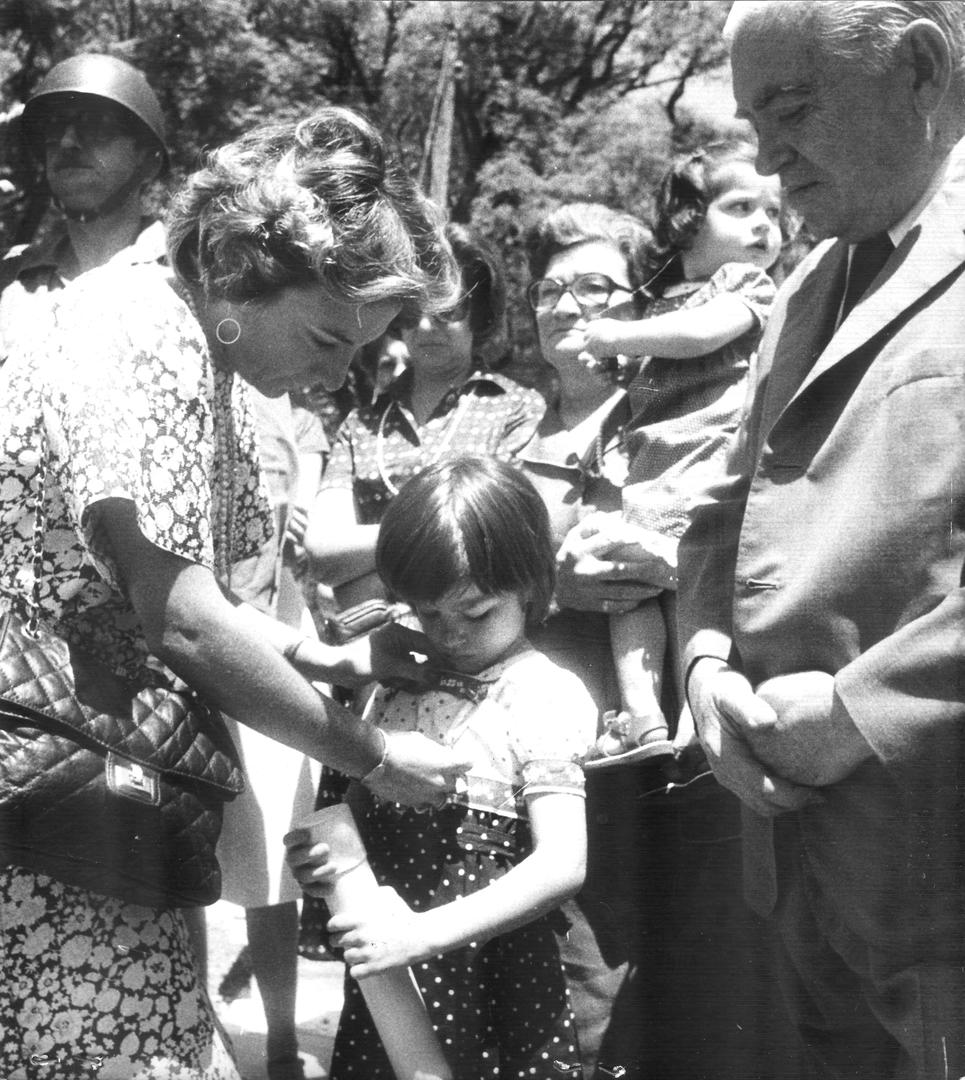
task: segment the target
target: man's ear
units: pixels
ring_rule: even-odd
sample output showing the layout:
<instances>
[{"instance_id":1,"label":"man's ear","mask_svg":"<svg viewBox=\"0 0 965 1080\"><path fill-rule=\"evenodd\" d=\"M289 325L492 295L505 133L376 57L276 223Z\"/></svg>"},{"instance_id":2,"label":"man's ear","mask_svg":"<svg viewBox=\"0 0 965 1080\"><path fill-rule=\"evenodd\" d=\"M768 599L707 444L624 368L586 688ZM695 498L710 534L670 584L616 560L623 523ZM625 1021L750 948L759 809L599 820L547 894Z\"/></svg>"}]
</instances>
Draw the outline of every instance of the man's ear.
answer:
<instances>
[{"instance_id":1,"label":"man's ear","mask_svg":"<svg viewBox=\"0 0 965 1080\"><path fill-rule=\"evenodd\" d=\"M947 95L951 81L953 64L950 44L942 30L929 19L919 19L910 23L903 29L899 55L909 77L909 85L918 114L925 117L933 115Z\"/></svg>"},{"instance_id":2,"label":"man's ear","mask_svg":"<svg viewBox=\"0 0 965 1080\"><path fill-rule=\"evenodd\" d=\"M163 155L161 150L154 146L145 146L141 148L140 155L141 162L140 167L143 183L147 185L157 179L161 174L163 166Z\"/></svg>"}]
</instances>

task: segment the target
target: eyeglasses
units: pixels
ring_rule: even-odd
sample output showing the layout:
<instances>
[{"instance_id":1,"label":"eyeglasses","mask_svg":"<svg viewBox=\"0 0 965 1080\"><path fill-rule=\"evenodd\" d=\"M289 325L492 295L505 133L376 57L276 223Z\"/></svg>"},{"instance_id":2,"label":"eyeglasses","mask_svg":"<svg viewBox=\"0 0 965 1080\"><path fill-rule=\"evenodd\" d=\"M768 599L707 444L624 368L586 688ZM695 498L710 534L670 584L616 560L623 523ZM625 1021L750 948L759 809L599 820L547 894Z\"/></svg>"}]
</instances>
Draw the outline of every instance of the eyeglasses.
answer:
<instances>
[{"instance_id":1,"label":"eyeglasses","mask_svg":"<svg viewBox=\"0 0 965 1080\"><path fill-rule=\"evenodd\" d=\"M134 134L133 123L125 116L98 108L52 109L40 118L37 125L43 145L48 149L60 144L68 128L72 129L78 142L86 146L104 146L119 137Z\"/></svg>"},{"instance_id":2,"label":"eyeglasses","mask_svg":"<svg viewBox=\"0 0 965 1080\"><path fill-rule=\"evenodd\" d=\"M583 310L589 314L598 314L608 306L613 293L617 291L625 291L632 294L634 290L629 286L614 282L608 275L600 273L591 273L581 275L568 284L552 278L544 278L533 281L527 288L527 299L532 309L538 313L554 310L565 293L569 293Z\"/></svg>"}]
</instances>

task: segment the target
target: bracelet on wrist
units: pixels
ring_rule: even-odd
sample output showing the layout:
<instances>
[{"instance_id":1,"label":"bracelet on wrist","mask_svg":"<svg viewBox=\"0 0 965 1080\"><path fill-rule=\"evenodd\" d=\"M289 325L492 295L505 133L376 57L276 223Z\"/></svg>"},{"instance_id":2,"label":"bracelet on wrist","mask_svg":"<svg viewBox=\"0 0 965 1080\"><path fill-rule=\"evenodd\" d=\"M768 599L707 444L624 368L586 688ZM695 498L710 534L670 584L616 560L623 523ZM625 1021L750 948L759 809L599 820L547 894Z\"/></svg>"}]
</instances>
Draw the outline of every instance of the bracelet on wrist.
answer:
<instances>
[{"instance_id":1,"label":"bracelet on wrist","mask_svg":"<svg viewBox=\"0 0 965 1080\"><path fill-rule=\"evenodd\" d=\"M385 732L380 728L376 727L376 730L381 738L382 742L382 747L379 761L371 770L358 779L361 784L367 786L381 775L385 768L388 760L388 741Z\"/></svg>"}]
</instances>

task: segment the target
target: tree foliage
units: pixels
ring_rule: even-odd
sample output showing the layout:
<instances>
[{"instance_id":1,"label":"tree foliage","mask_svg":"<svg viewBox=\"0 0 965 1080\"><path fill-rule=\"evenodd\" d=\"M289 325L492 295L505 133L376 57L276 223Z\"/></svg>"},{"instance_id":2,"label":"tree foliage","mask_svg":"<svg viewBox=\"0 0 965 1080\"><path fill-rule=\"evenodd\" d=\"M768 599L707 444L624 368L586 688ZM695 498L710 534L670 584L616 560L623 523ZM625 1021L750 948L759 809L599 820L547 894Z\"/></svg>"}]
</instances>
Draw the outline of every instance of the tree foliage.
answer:
<instances>
[{"instance_id":1,"label":"tree foliage","mask_svg":"<svg viewBox=\"0 0 965 1080\"><path fill-rule=\"evenodd\" d=\"M439 90L440 62L447 39L454 42L457 55L447 209L454 219L473 222L507 254L516 296L522 273L518 249L521 222L560 199L586 198L646 213L650 191L676 140L687 138L689 119L680 109L680 98L690 79L722 63L720 32L727 5L721 0L286 0L8 0L0 5L0 112L14 114L52 63L80 51L105 51L128 59L143 70L161 98L170 134L173 182L195 167L204 148L222 143L262 118L299 116L323 103L341 103L363 110L399 142L415 175L422 163ZM15 119L0 128L0 175L12 181L17 192L0 213L1 241L26 240L42 218L43 202L35 166L20 147ZM525 338L529 321L514 313L514 333Z\"/></svg>"}]
</instances>

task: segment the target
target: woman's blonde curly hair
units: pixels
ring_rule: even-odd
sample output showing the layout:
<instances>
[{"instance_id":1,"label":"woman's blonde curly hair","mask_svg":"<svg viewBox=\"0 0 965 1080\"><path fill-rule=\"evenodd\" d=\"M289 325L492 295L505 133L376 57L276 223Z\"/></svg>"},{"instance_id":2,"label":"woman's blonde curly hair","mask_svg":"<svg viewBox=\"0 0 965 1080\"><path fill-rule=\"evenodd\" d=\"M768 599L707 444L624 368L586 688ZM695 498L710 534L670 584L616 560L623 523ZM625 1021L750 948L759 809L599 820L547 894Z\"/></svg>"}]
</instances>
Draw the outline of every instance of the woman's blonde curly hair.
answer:
<instances>
[{"instance_id":1,"label":"woman's blonde curly hair","mask_svg":"<svg viewBox=\"0 0 965 1080\"><path fill-rule=\"evenodd\" d=\"M403 313L438 312L453 306L459 296L459 277L435 206L421 194L382 135L363 116L342 107L327 107L298 122L268 122L208 155L204 167L189 177L171 205L167 222L170 262L184 282L202 289L206 296L238 301L257 300L285 287L319 280L338 298L357 303L400 299Z\"/></svg>"}]
</instances>

